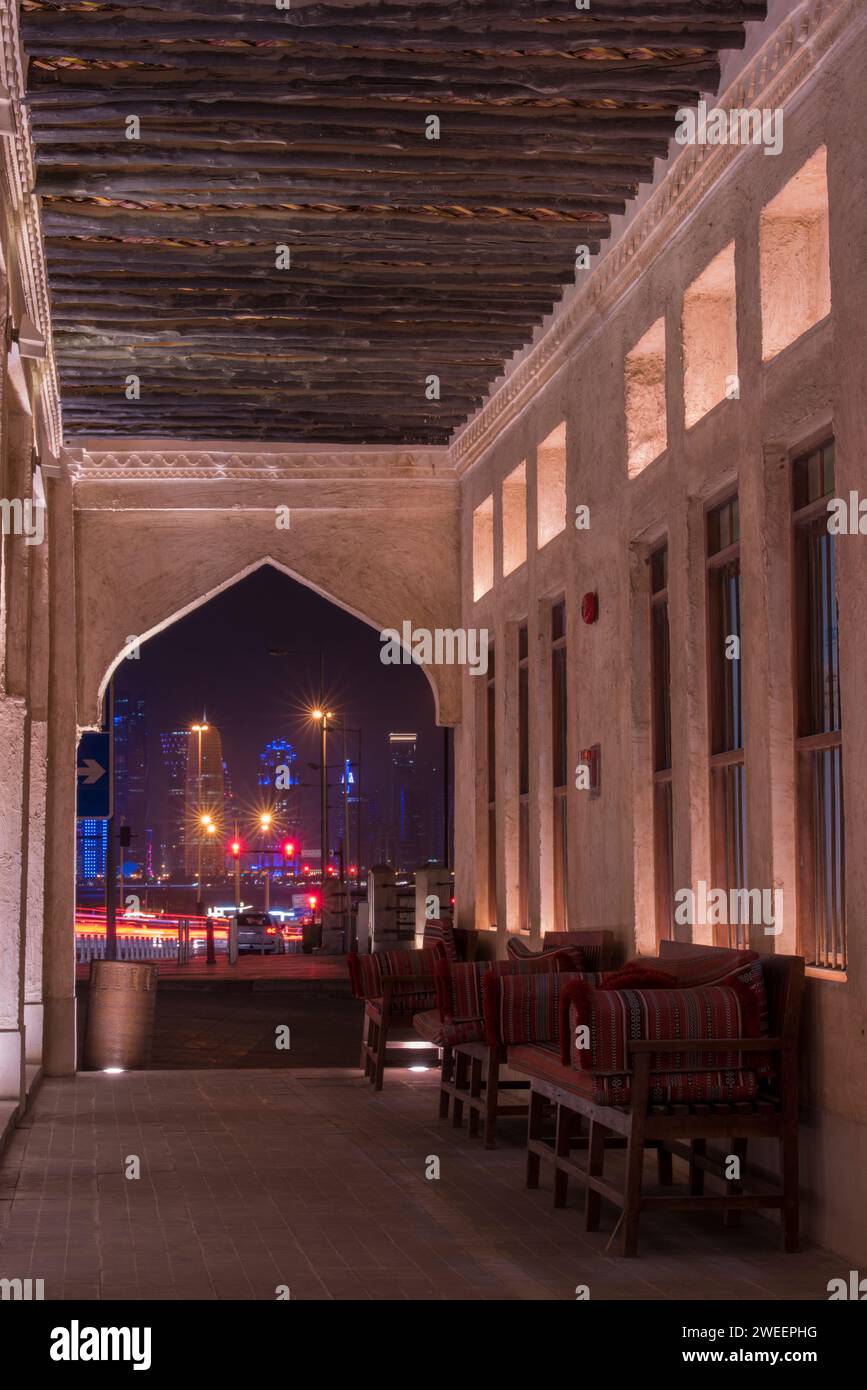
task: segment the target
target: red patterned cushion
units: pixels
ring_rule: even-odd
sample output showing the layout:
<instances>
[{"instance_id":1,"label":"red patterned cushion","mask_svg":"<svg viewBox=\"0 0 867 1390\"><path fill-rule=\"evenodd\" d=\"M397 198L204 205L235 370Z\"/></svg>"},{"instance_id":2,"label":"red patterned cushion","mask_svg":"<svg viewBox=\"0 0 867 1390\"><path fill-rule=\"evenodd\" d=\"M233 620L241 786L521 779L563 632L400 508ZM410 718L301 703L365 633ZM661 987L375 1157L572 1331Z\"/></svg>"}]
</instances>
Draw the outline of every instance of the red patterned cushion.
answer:
<instances>
[{"instance_id":1,"label":"red patterned cushion","mask_svg":"<svg viewBox=\"0 0 867 1390\"><path fill-rule=\"evenodd\" d=\"M543 935L541 952L532 950L525 940L517 934L511 935L507 941L507 953L510 958L521 960L537 959L555 952L560 954L564 951L568 951L572 963L563 967L577 971L598 969L602 953L602 945L586 944L586 933L574 932L566 932L558 933L550 932Z\"/></svg>"},{"instance_id":2,"label":"red patterned cushion","mask_svg":"<svg viewBox=\"0 0 867 1390\"><path fill-rule=\"evenodd\" d=\"M736 1047L723 1053L701 1049L702 1039L736 1039L761 1035L754 1002L740 984L687 989L617 990L594 990L581 981L571 984L565 998L569 1008L568 1041L572 1066L603 1076L625 1078L630 1067L629 1040L661 1038L682 1041L682 1047L651 1054L652 1073L738 1071L744 1062ZM589 1029L589 1049L576 1046L576 1029L583 1025Z\"/></svg>"},{"instance_id":3,"label":"red patterned cushion","mask_svg":"<svg viewBox=\"0 0 867 1390\"><path fill-rule=\"evenodd\" d=\"M730 976L759 959L758 954L753 950L730 948L709 948L706 952L694 957L662 954L652 966L674 977L681 988L722 983ZM647 961L627 962L625 970L632 964L649 965Z\"/></svg>"},{"instance_id":4,"label":"red patterned cushion","mask_svg":"<svg viewBox=\"0 0 867 1390\"><path fill-rule=\"evenodd\" d=\"M353 995L357 998L380 998L383 994L382 976L387 975L420 975L433 976L439 957L437 951L423 950L394 950L365 955L350 952L347 961ZM418 997L419 991L408 982L406 986L396 985L393 991L392 998L401 1009L408 1009L413 992ZM429 1001L419 1003L415 1006L418 1010L433 1007L436 999L432 988L421 996Z\"/></svg>"},{"instance_id":5,"label":"red patterned cushion","mask_svg":"<svg viewBox=\"0 0 867 1390\"><path fill-rule=\"evenodd\" d=\"M434 949L447 960L457 963L460 958L453 927L450 922L439 919L432 919L425 922L423 934L423 948L428 949Z\"/></svg>"},{"instance_id":6,"label":"red patterned cushion","mask_svg":"<svg viewBox=\"0 0 867 1390\"><path fill-rule=\"evenodd\" d=\"M489 1046L558 1041L559 1036L559 1016L561 996L565 985L588 976L574 972L557 971L545 973L526 973L485 977L483 984L485 1030Z\"/></svg>"},{"instance_id":7,"label":"red patterned cushion","mask_svg":"<svg viewBox=\"0 0 867 1390\"><path fill-rule=\"evenodd\" d=\"M649 1104L678 1104L751 1101L758 1096L758 1079L754 1071L746 1069L721 1071L677 1072L652 1073L650 1077ZM593 1101L598 1104L615 1106L628 1105L631 1100L631 1076L612 1077L593 1075Z\"/></svg>"},{"instance_id":8,"label":"red patterned cushion","mask_svg":"<svg viewBox=\"0 0 867 1390\"><path fill-rule=\"evenodd\" d=\"M523 974L549 974L570 968L573 957L572 952L558 952L523 960L514 959L453 964L442 959L438 961L435 972L437 1004L445 1025L466 1025L463 1036L455 1041L481 1041L485 1040L483 981L488 975L495 977Z\"/></svg>"},{"instance_id":9,"label":"red patterned cushion","mask_svg":"<svg viewBox=\"0 0 867 1390\"><path fill-rule=\"evenodd\" d=\"M436 1045L443 1045L443 1026L441 1017L437 1009L430 1010L415 1012L412 1021L412 1026L419 1036Z\"/></svg>"},{"instance_id":10,"label":"red patterned cushion","mask_svg":"<svg viewBox=\"0 0 867 1390\"><path fill-rule=\"evenodd\" d=\"M692 958L662 955L659 959L659 969L674 978L679 988L716 984L725 984L738 989L752 1021L755 1036L768 1035L768 1005L760 957L757 952L747 949L725 948L709 948L706 952ZM769 1077L774 1074L774 1060L771 1054L753 1054L750 1065L762 1076Z\"/></svg>"},{"instance_id":11,"label":"red patterned cushion","mask_svg":"<svg viewBox=\"0 0 867 1390\"><path fill-rule=\"evenodd\" d=\"M638 962L630 962L618 970L602 974L599 989L616 989L633 988L637 989L676 988L679 983L674 976Z\"/></svg>"}]
</instances>

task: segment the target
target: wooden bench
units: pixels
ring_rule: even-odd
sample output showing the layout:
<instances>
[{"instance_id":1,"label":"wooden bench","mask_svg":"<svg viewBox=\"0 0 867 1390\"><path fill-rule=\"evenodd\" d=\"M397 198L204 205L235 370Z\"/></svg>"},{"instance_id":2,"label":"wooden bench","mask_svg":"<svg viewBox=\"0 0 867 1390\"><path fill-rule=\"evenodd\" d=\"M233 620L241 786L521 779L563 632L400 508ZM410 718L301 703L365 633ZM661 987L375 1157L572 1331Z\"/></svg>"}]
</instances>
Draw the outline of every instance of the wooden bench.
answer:
<instances>
[{"instance_id":1,"label":"wooden bench","mask_svg":"<svg viewBox=\"0 0 867 1390\"><path fill-rule=\"evenodd\" d=\"M651 1103L651 1056L655 1053L673 1054L684 1049L684 1038L626 1039L631 1095L627 1105L602 1104L594 1098L593 1074L562 1063L562 1046L567 1043L574 1063L574 1040L569 1022L559 1048L536 1043L508 1048L508 1064L529 1078L530 1092L527 1151L527 1186L537 1187L541 1162L553 1167L555 1205L565 1205L570 1177L584 1186L586 1229L597 1230L603 1197L621 1212L623 1255L636 1255L640 1213L649 1210L720 1210L733 1225L743 1210L774 1209L781 1211L786 1252L799 1248L798 1112L797 1044L804 978L804 961L798 956L759 955L767 1000L769 1036L696 1039L694 1051L709 1054L771 1055L776 1065L773 1080L760 1085L754 1099L663 1104ZM751 1180L772 1190L745 1191L747 1149L750 1138L777 1139L781 1155L778 1185L767 1185L752 1172ZM689 1165L687 1192L648 1194L643 1189L644 1151L648 1146L658 1149L662 1185L672 1185L671 1155L683 1157ZM671 960L696 961L718 948L672 945L655 963L662 972ZM605 1174L606 1150L626 1147L626 1170L621 1186ZM739 1159L739 1176L728 1177L725 1164L707 1154L707 1141L726 1140L726 1155ZM703 1189L706 1172L724 1178L724 1191L709 1196ZM547 1108L552 1107L555 1122L553 1138L543 1134ZM586 1149L586 1164L579 1164L571 1155L572 1148Z\"/></svg>"}]
</instances>

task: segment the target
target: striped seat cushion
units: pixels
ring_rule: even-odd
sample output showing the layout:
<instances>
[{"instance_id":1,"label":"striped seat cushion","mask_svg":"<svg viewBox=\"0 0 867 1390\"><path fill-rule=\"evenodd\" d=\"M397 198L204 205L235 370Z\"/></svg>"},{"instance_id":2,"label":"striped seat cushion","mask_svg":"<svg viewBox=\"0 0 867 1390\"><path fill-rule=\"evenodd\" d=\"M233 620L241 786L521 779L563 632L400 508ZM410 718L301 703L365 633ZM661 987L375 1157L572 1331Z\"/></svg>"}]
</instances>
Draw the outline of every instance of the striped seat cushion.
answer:
<instances>
[{"instance_id":1,"label":"striped seat cushion","mask_svg":"<svg viewBox=\"0 0 867 1390\"><path fill-rule=\"evenodd\" d=\"M415 1014L412 1021L414 1030L422 1037L438 1046L448 1047L478 1041L478 1031L473 1021L460 1023L443 1021L438 1008Z\"/></svg>"},{"instance_id":2,"label":"striped seat cushion","mask_svg":"<svg viewBox=\"0 0 867 1390\"><path fill-rule=\"evenodd\" d=\"M577 972L556 971L500 975L487 974L483 982L483 996L486 1040L490 1046L502 1045L509 1047L517 1044L543 1042L559 1044L561 1001L564 987L581 979L593 984L598 977Z\"/></svg>"},{"instance_id":3,"label":"striped seat cushion","mask_svg":"<svg viewBox=\"0 0 867 1390\"><path fill-rule=\"evenodd\" d=\"M627 1103L630 1089L628 1041L660 1039L677 1040L679 1046L650 1054L652 1100L664 1102L753 1100L763 1065L754 1063L754 1054L741 1054L736 1045L738 1039L762 1036L762 1020L755 999L746 985L736 979L731 984L681 989L593 989L584 981L576 981L564 989L561 1016L561 1057L575 1069L592 1073L597 1091L610 1104ZM722 1052L702 1049L702 1039L732 1039L732 1049Z\"/></svg>"},{"instance_id":4,"label":"striped seat cushion","mask_svg":"<svg viewBox=\"0 0 867 1390\"><path fill-rule=\"evenodd\" d=\"M394 950L365 955L350 952L347 962L353 996L362 999L381 998L383 994L382 977L388 975L423 976L433 977L439 956L436 951L424 950ZM420 992L418 983L408 980L406 985L395 985L392 996L395 1005L405 1011L411 1007L421 1011L435 1005L435 990L432 984ZM413 999L420 1001L412 1004Z\"/></svg>"},{"instance_id":5,"label":"striped seat cushion","mask_svg":"<svg viewBox=\"0 0 867 1390\"><path fill-rule=\"evenodd\" d=\"M485 961L453 964L442 960L437 964L435 975L438 1006L445 1024L467 1025L465 1041L485 1041L483 981L488 976L496 977L523 974L544 975L572 968L573 958L572 952L557 952L525 960Z\"/></svg>"},{"instance_id":6,"label":"striped seat cushion","mask_svg":"<svg viewBox=\"0 0 867 1390\"><path fill-rule=\"evenodd\" d=\"M457 964L460 958L453 926L450 922L439 919L432 919L425 922L423 934L423 948L435 950L447 960Z\"/></svg>"}]
</instances>

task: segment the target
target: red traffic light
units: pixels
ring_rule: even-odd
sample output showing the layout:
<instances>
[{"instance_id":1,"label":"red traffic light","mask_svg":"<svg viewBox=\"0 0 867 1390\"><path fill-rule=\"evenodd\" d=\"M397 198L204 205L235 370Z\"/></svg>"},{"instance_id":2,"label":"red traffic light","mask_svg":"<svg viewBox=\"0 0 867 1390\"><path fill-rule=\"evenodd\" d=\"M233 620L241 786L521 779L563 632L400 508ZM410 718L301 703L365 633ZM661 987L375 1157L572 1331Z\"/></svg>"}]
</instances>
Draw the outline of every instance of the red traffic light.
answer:
<instances>
[{"instance_id":1,"label":"red traffic light","mask_svg":"<svg viewBox=\"0 0 867 1390\"><path fill-rule=\"evenodd\" d=\"M236 859L240 857L241 849L241 845L239 841L233 841L230 846L232 857Z\"/></svg>"},{"instance_id":2,"label":"red traffic light","mask_svg":"<svg viewBox=\"0 0 867 1390\"><path fill-rule=\"evenodd\" d=\"M284 842L283 851L286 858L293 858L295 853L295 847L294 842L290 841Z\"/></svg>"},{"instance_id":3,"label":"red traffic light","mask_svg":"<svg viewBox=\"0 0 867 1390\"><path fill-rule=\"evenodd\" d=\"M309 904L311 908L315 909L317 905L317 897L314 893L309 896Z\"/></svg>"}]
</instances>

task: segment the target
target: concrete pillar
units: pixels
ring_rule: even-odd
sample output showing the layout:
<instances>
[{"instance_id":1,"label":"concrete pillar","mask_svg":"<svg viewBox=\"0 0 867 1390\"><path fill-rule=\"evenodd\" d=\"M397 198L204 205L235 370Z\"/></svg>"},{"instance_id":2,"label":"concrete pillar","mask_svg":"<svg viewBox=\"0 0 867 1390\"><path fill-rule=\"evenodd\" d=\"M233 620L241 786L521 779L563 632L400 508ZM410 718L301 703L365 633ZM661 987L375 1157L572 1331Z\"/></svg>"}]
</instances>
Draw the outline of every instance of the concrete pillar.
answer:
<instances>
[{"instance_id":1,"label":"concrete pillar","mask_svg":"<svg viewBox=\"0 0 867 1390\"><path fill-rule=\"evenodd\" d=\"M431 918L451 917L451 879L448 869L442 865L429 865L415 870L415 926L417 946L421 948L425 922ZM429 897L436 900L432 905L432 911L428 914L427 905Z\"/></svg>"},{"instance_id":2,"label":"concrete pillar","mask_svg":"<svg viewBox=\"0 0 867 1390\"><path fill-rule=\"evenodd\" d=\"M48 543L43 543L31 556L30 581L29 692L31 721L30 721L26 872L24 1009L26 1062L30 1065L41 1065L43 1038L43 945L45 866L45 830L48 736L47 708L49 631L48 586Z\"/></svg>"},{"instance_id":3,"label":"concrete pillar","mask_svg":"<svg viewBox=\"0 0 867 1390\"><path fill-rule=\"evenodd\" d=\"M20 1102L24 1097L23 963L22 898L22 861L21 850L24 815L25 761L27 738L25 703L19 698L0 698L0 744L3 754L0 764L0 804L4 808L0 820L0 967L0 1100Z\"/></svg>"},{"instance_id":4,"label":"concrete pillar","mask_svg":"<svg viewBox=\"0 0 867 1390\"><path fill-rule=\"evenodd\" d=\"M76 1067L75 1006L75 940L74 935L75 891L76 767L77 738L76 711L76 602L72 486L67 476L47 483L49 510L49 637L50 644L47 749L47 777L43 983L44 987L44 1031L43 1068L47 1076L73 1075Z\"/></svg>"},{"instance_id":5,"label":"concrete pillar","mask_svg":"<svg viewBox=\"0 0 867 1390\"><path fill-rule=\"evenodd\" d=\"M674 890L692 887L701 879L710 881L710 831L708 797L709 759L705 622L706 604L704 504L701 499L689 499L685 487L672 495L669 523L669 614L671 641L671 728L683 732L672 740ZM712 927L693 926L693 940L712 945Z\"/></svg>"},{"instance_id":6,"label":"concrete pillar","mask_svg":"<svg viewBox=\"0 0 867 1390\"><path fill-rule=\"evenodd\" d=\"M470 929L476 925L477 883L479 861L478 808L475 766L476 723L473 695L482 678L471 679L465 671L463 678L464 684L464 717L454 732L454 844L455 894L455 924Z\"/></svg>"},{"instance_id":7,"label":"concrete pillar","mask_svg":"<svg viewBox=\"0 0 867 1390\"><path fill-rule=\"evenodd\" d=\"M370 937L372 950L398 946L398 926L397 897L393 870L388 865L377 865L370 869L368 875L368 904Z\"/></svg>"},{"instance_id":8,"label":"concrete pillar","mask_svg":"<svg viewBox=\"0 0 867 1390\"><path fill-rule=\"evenodd\" d=\"M750 659L742 671L747 775L749 888L782 891L783 917L781 935L769 934L764 923L751 922L748 934L752 948L762 951L796 950L796 912L795 773L792 752L792 722L793 714L791 597L792 593L790 462L787 448L767 444L759 467L745 468L741 481L741 563L743 590L750 600L742 606L742 644Z\"/></svg>"}]
</instances>

